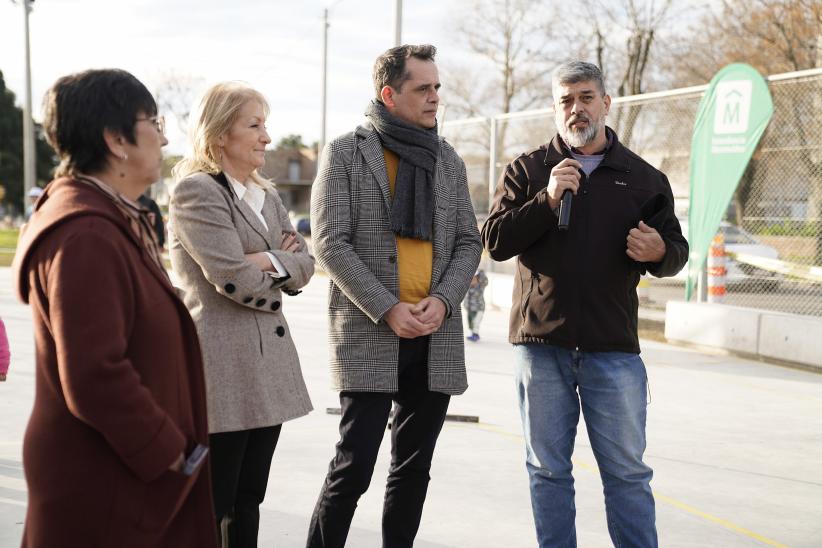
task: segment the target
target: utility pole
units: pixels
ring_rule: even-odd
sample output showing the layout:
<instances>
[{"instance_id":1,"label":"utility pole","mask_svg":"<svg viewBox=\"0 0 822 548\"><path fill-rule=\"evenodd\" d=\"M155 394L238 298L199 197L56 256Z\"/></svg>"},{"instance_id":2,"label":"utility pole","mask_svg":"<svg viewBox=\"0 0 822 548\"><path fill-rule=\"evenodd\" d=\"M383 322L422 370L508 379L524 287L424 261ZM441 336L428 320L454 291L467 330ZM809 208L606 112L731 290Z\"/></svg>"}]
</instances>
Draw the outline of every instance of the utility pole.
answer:
<instances>
[{"instance_id":1,"label":"utility pole","mask_svg":"<svg viewBox=\"0 0 822 548\"><path fill-rule=\"evenodd\" d=\"M402 45L402 0L395 0L395 46L399 46Z\"/></svg>"},{"instance_id":2,"label":"utility pole","mask_svg":"<svg viewBox=\"0 0 822 548\"><path fill-rule=\"evenodd\" d=\"M34 128L32 117L32 104L30 54L29 37L29 18L30 6L35 0L19 0L23 10L24 36L25 74L24 108L23 115L24 186L22 200L22 211L26 210L28 193L35 184L35 161Z\"/></svg>"},{"instance_id":3,"label":"utility pole","mask_svg":"<svg viewBox=\"0 0 822 548\"><path fill-rule=\"evenodd\" d=\"M321 127L320 138L318 144L318 156L321 154L326 142L326 122L327 100L327 57L328 49L327 45L328 39L328 27L329 29L328 15L329 9L325 7L323 19L323 44L321 94Z\"/></svg>"}]
</instances>

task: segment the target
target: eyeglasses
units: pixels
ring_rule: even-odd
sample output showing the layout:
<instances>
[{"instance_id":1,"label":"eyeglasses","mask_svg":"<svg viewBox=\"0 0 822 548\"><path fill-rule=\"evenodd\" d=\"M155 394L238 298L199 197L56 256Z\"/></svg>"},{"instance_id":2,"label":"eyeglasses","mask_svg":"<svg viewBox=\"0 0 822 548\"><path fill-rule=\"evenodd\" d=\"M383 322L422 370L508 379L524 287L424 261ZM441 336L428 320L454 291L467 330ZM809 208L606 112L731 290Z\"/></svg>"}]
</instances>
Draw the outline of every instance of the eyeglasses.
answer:
<instances>
[{"instance_id":1,"label":"eyeglasses","mask_svg":"<svg viewBox=\"0 0 822 548\"><path fill-rule=\"evenodd\" d=\"M160 115L146 118L137 118L136 120L137 122L142 121L148 121L152 123L160 134L165 135L165 121L164 116Z\"/></svg>"}]
</instances>

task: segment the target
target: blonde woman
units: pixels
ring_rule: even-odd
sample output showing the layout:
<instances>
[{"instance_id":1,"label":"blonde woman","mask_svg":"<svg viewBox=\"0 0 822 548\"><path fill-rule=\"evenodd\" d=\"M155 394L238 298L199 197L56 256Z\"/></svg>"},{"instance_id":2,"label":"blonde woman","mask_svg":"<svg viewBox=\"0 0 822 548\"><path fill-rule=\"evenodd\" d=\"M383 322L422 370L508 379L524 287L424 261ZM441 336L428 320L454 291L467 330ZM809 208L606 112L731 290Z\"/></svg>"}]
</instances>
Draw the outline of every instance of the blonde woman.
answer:
<instances>
[{"instance_id":1,"label":"blonde woman","mask_svg":"<svg viewBox=\"0 0 822 548\"><path fill-rule=\"evenodd\" d=\"M314 259L307 251L305 241L294 231L282 202L272 184L261 177L257 170L264 165L266 145L271 142L265 124L270 108L261 93L241 83L215 84L203 97L192 133L192 151L173 169L177 183L171 196L169 249L173 268L185 293L184 300L195 321L202 346L206 376L213 491L217 523L224 541L234 546L256 546L260 504L264 498L272 457L283 422L307 414L312 408L283 310L282 293L297 294L314 273Z\"/></svg>"}]
</instances>

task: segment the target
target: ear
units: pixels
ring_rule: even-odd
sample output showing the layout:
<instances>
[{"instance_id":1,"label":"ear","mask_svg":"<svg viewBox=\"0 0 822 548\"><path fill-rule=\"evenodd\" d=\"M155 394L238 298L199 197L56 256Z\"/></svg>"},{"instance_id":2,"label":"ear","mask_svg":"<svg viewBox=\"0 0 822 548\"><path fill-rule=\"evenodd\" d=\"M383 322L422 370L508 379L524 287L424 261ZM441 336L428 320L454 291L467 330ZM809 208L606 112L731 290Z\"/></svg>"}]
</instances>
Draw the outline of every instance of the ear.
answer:
<instances>
[{"instance_id":1,"label":"ear","mask_svg":"<svg viewBox=\"0 0 822 548\"><path fill-rule=\"evenodd\" d=\"M606 116L609 112L611 103L611 98L610 96L606 94L603 99L604 99L605 108L605 112Z\"/></svg>"},{"instance_id":2,"label":"ear","mask_svg":"<svg viewBox=\"0 0 822 548\"><path fill-rule=\"evenodd\" d=\"M103 131L103 137L109 151L112 155L118 158L123 158L125 151L124 146L125 140L121 133L112 130L106 127Z\"/></svg>"},{"instance_id":3,"label":"ear","mask_svg":"<svg viewBox=\"0 0 822 548\"><path fill-rule=\"evenodd\" d=\"M380 98L385 105L389 108L395 108L395 103L393 99L395 92L390 86L386 85L381 89L380 94Z\"/></svg>"}]
</instances>

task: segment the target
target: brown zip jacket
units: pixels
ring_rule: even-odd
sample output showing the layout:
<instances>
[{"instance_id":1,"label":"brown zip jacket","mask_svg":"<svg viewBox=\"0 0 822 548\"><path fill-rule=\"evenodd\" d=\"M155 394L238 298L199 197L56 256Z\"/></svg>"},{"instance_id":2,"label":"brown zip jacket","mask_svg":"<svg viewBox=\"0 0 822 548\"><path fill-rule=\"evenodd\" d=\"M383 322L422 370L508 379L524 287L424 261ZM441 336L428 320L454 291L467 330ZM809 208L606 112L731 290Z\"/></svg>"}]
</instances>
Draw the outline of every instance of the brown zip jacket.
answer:
<instances>
[{"instance_id":1,"label":"brown zip jacket","mask_svg":"<svg viewBox=\"0 0 822 548\"><path fill-rule=\"evenodd\" d=\"M547 187L551 169L569 154L558 135L549 143L518 157L506 167L497 186L490 214L481 231L483 243L492 258L499 261L518 256L510 320L509 339L510 343L542 343L586 351L617 351L638 353L637 320L638 303L636 288L641 274L647 271L658 277L672 276L682 268L688 258L688 246L674 213L672 190L666 176L621 144L612 130L608 129L612 141L601 164L587 177L583 172L579 192L573 198L569 230L558 231L556 215L549 205ZM665 241L666 254L660 263L639 263L626 256L627 233L641 220L656 229Z\"/></svg>"}]
</instances>

